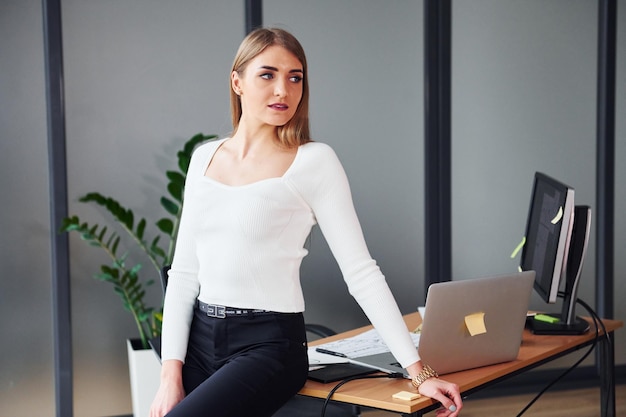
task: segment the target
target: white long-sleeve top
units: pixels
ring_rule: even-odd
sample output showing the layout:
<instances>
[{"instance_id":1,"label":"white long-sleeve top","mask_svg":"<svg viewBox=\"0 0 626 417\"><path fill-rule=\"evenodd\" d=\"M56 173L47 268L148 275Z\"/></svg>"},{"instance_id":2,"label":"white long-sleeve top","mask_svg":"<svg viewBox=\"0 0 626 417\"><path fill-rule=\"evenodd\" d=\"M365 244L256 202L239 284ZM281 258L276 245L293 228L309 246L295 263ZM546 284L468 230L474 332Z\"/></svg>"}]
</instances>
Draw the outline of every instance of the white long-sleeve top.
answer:
<instances>
[{"instance_id":1,"label":"white long-sleeve top","mask_svg":"<svg viewBox=\"0 0 626 417\"><path fill-rule=\"evenodd\" d=\"M318 223L339 266L349 290L399 362L405 367L420 359L393 296L380 269L368 251L354 207L346 174L334 151L327 144L312 142L300 146L292 164L282 177L267 179L241 186L226 185L204 175L215 152L225 139L202 144L193 154L186 180L183 211L165 298L162 337L162 359L185 359L190 326L196 299L212 304L280 312L303 312L305 307L299 272L302 259L308 252L304 245L312 227Z\"/></svg>"}]
</instances>

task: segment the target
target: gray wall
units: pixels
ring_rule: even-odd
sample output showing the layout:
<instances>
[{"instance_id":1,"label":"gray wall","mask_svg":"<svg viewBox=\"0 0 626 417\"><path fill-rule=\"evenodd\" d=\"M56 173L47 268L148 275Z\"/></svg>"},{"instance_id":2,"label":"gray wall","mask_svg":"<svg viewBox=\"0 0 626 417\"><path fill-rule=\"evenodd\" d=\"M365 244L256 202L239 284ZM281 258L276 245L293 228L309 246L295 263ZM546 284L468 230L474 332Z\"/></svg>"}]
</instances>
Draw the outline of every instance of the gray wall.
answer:
<instances>
[{"instance_id":1,"label":"gray wall","mask_svg":"<svg viewBox=\"0 0 626 417\"><path fill-rule=\"evenodd\" d=\"M453 3L453 271L455 280L514 270L517 262L508 257L522 236L533 172L540 169L576 187L577 202L595 205L595 115L597 2L592 0L544 0L526 1L477 0ZM93 190L109 194L150 219L159 218L164 170L174 166L173 152L189 137L198 132L227 135L230 129L228 109L228 71L235 50L243 35L243 2L136 0L126 2L65 0L63 8L70 211L100 223L104 213L76 202L76 197ZM264 0L264 23L289 28L304 43L310 66L312 128L314 139L331 144L342 159L351 181L355 201L372 254L380 263L403 311L408 313L423 301L423 48L422 1L322 1ZM54 416L51 320L47 158L41 5L39 0L0 1L0 192L3 197L0 310L0 416ZM130 400L124 339L136 335L133 323L110 288L90 277L104 257L72 236L71 259L75 381L75 416L99 416L129 413ZM343 330L366 323L363 315L348 294L321 234L314 230L302 277L307 305L306 319ZM625 211L626 148L624 115L626 102L626 7L619 3L616 214ZM625 273L626 219L616 217L616 317L624 321ZM581 298L594 304L594 243L585 265ZM624 365L626 332L617 332L617 361ZM158 304L160 295L156 290L150 297Z\"/></svg>"},{"instance_id":2,"label":"gray wall","mask_svg":"<svg viewBox=\"0 0 626 417\"><path fill-rule=\"evenodd\" d=\"M0 187L1 203L0 230L2 277L0 281L0 402L0 416L54 415L54 402L52 380L53 375L50 268L46 117L44 82L41 1L0 1Z\"/></svg>"}]
</instances>

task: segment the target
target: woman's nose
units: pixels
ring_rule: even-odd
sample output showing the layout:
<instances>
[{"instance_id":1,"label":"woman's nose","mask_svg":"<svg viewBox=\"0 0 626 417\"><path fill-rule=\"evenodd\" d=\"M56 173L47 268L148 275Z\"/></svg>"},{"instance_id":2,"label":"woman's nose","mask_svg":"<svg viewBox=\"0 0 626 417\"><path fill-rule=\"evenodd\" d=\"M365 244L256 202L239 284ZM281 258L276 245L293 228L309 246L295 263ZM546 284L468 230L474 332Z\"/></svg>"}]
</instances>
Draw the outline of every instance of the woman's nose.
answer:
<instances>
[{"instance_id":1,"label":"woman's nose","mask_svg":"<svg viewBox=\"0 0 626 417\"><path fill-rule=\"evenodd\" d=\"M279 97L285 97L287 93L287 89L285 85L285 82L283 81L278 80L275 85L274 92L275 95Z\"/></svg>"}]
</instances>

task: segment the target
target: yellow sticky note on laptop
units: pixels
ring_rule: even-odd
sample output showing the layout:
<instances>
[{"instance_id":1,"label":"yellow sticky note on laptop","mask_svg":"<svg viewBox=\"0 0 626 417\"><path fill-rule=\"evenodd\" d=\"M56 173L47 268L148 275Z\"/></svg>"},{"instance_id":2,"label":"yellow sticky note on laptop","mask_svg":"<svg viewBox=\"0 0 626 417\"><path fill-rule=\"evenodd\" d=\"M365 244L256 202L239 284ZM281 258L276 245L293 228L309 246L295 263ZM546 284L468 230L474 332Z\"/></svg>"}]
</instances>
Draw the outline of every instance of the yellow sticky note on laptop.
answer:
<instances>
[{"instance_id":1,"label":"yellow sticky note on laptop","mask_svg":"<svg viewBox=\"0 0 626 417\"><path fill-rule=\"evenodd\" d=\"M485 313L483 312L479 312L465 316L465 325L471 336L475 336L481 334L483 334L487 332L484 319Z\"/></svg>"}]
</instances>

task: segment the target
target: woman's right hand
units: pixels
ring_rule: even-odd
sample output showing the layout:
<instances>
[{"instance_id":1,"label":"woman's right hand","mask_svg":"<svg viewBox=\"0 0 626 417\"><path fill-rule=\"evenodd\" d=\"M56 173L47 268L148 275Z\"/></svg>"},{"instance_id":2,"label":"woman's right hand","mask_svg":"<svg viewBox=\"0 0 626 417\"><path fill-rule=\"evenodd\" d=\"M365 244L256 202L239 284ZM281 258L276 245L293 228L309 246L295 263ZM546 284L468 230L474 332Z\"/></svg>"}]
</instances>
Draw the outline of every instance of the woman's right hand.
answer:
<instances>
[{"instance_id":1,"label":"woman's right hand","mask_svg":"<svg viewBox=\"0 0 626 417\"><path fill-rule=\"evenodd\" d=\"M159 388L151 406L149 417L163 417L186 396L185 394L182 382L182 362L175 360L169 360L162 363L161 378L161 382Z\"/></svg>"}]
</instances>

